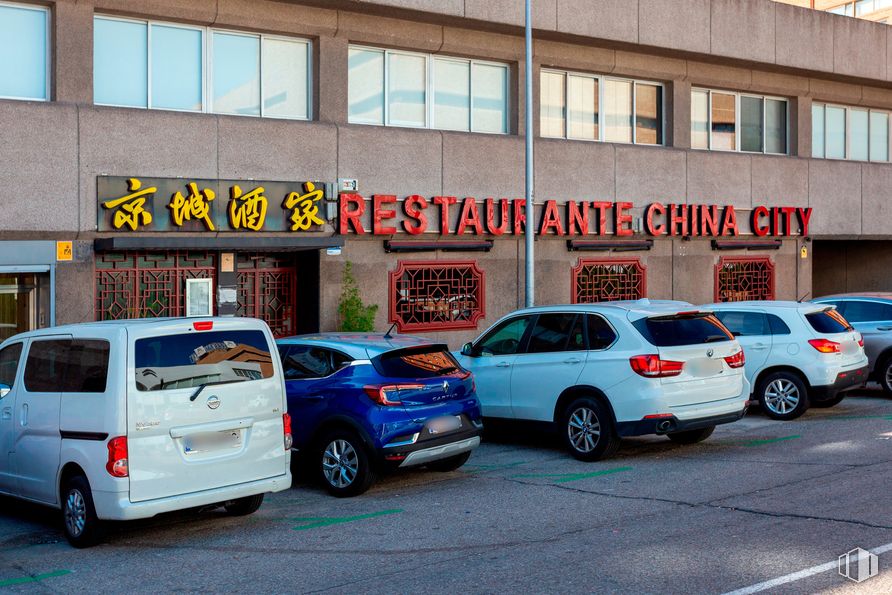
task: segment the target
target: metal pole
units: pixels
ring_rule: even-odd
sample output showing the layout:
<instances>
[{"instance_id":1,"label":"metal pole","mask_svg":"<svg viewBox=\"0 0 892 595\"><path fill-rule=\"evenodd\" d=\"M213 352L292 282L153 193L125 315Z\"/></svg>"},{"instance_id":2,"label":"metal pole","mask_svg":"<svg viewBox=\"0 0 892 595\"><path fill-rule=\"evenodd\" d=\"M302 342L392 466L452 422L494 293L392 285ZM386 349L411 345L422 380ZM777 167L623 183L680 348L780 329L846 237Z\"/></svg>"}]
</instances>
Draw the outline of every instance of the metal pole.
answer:
<instances>
[{"instance_id":1,"label":"metal pole","mask_svg":"<svg viewBox=\"0 0 892 595\"><path fill-rule=\"evenodd\" d=\"M533 90L532 77L532 33L531 0L525 0L525 196L526 200L525 207L526 216L525 237L525 307L533 307L535 302L534 255L535 223L533 192Z\"/></svg>"}]
</instances>

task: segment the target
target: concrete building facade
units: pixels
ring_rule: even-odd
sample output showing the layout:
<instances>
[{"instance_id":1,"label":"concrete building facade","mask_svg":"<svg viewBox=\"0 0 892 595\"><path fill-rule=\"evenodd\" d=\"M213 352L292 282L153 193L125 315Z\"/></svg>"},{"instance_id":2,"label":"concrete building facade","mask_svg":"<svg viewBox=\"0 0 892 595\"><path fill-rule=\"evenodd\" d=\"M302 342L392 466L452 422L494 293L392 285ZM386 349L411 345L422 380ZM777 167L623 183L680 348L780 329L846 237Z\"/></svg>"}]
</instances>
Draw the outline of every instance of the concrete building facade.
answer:
<instances>
[{"instance_id":1,"label":"concrete building facade","mask_svg":"<svg viewBox=\"0 0 892 595\"><path fill-rule=\"evenodd\" d=\"M0 293L0 329L7 333L35 326L120 317L210 312L265 317L277 334L336 329L344 265L350 261L364 301L379 305L375 328L419 332L459 345L523 302L523 230L527 220L536 228L537 304L640 297L681 299L695 303L748 298L794 299L841 290L892 290L889 138L892 103L892 30L884 25L764 0L534 0L535 213L529 217L515 201L524 197L523 3L505 0L137 0L58 0L40 4L1 2L0 9L42 11L46 76L45 86L32 74L35 97L0 99ZM190 78L182 48L195 50L197 74ZM164 86L177 76L195 85Z\"/></svg>"}]
</instances>

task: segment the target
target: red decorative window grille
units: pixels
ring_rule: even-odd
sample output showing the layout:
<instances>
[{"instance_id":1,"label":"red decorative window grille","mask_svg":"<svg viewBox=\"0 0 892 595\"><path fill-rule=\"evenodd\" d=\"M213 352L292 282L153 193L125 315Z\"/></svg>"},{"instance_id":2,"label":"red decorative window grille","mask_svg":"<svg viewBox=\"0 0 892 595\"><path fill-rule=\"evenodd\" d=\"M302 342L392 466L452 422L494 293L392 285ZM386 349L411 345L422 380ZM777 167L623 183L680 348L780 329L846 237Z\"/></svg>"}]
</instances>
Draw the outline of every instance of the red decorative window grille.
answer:
<instances>
[{"instance_id":1,"label":"red decorative window grille","mask_svg":"<svg viewBox=\"0 0 892 595\"><path fill-rule=\"evenodd\" d=\"M775 293L774 265L769 257L722 257L715 268L714 298L716 302L729 302L749 300L773 300Z\"/></svg>"},{"instance_id":2,"label":"red decorative window grille","mask_svg":"<svg viewBox=\"0 0 892 595\"><path fill-rule=\"evenodd\" d=\"M214 253L202 251L158 251L154 252L117 252L97 253L95 261L95 316L97 320L162 317L176 317L185 315L185 291L187 279L216 278L216 258Z\"/></svg>"},{"instance_id":3,"label":"red decorative window grille","mask_svg":"<svg viewBox=\"0 0 892 595\"><path fill-rule=\"evenodd\" d=\"M266 254L238 253L238 276L237 315L262 319L269 325L275 337L281 337L295 334L297 309L296 269L293 260L289 257Z\"/></svg>"},{"instance_id":4,"label":"red decorative window grille","mask_svg":"<svg viewBox=\"0 0 892 595\"><path fill-rule=\"evenodd\" d=\"M571 292L573 303L588 303L609 301L641 299L646 296L646 270L638 259L610 259L600 260L580 259L576 267L572 268L571 281Z\"/></svg>"},{"instance_id":5,"label":"red decorative window grille","mask_svg":"<svg viewBox=\"0 0 892 595\"><path fill-rule=\"evenodd\" d=\"M390 272L390 321L395 322L400 331L422 331L476 328L478 320L485 315L484 284L484 274L474 262L400 262L396 271Z\"/></svg>"}]
</instances>

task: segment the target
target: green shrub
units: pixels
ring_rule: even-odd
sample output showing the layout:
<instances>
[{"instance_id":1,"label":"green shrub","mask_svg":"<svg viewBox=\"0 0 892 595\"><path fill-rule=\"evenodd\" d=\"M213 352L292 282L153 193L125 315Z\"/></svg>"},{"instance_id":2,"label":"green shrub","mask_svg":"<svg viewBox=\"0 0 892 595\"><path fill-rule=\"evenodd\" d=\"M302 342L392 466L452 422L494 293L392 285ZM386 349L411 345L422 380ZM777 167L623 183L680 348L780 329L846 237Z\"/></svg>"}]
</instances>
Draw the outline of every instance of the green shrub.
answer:
<instances>
[{"instance_id":1,"label":"green shrub","mask_svg":"<svg viewBox=\"0 0 892 595\"><path fill-rule=\"evenodd\" d=\"M339 321L338 330L345 332L372 332L374 328L374 321L379 305L365 305L361 299L358 286L352 272L352 263L347 261L344 268L343 285L338 307Z\"/></svg>"}]
</instances>

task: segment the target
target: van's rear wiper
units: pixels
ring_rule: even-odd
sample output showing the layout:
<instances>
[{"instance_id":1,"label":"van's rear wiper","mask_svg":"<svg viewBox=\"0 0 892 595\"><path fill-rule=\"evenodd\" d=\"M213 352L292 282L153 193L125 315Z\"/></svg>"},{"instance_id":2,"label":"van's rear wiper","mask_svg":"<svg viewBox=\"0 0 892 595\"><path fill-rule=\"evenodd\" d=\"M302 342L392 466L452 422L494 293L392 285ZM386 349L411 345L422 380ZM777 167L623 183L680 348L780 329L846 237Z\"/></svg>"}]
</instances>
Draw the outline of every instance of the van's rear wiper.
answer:
<instances>
[{"instance_id":1,"label":"van's rear wiper","mask_svg":"<svg viewBox=\"0 0 892 595\"><path fill-rule=\"evenodd\" d=\"M241 382L243 380L233 379L225 380L202 383L197 388L190 397L190 401L194 401L204 389L209 386L218 385Z\"/></svg>"}]
</instances>

